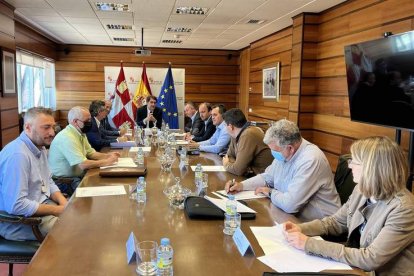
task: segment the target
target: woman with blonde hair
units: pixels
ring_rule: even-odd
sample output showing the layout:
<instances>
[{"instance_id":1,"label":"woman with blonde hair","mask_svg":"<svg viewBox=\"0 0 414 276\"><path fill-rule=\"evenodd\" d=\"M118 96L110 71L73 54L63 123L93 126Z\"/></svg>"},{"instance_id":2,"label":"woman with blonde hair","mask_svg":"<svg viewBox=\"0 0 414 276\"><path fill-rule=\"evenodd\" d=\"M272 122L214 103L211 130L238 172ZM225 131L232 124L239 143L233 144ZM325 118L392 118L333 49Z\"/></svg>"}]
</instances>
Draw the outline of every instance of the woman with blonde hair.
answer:
<instances>
[{"instance_id":1,"label":"woman with blonde hair","mask_svg":"<svg viewBox=\"0 0 414 276\"><path fill-rule=\"evenodd\" d=\"M408 165L404 154L398 145L387 137L370 137L354 142L351 147L352 158L348 164L352 170L354 182L358 183L348 201L332 216L302 224L295 224L290 222L284 223L285 236L289 244L309 254L336 260L367 271L374 271L376 275L414 275L414 195L405 188L408 175ZM339 235L343 233L348 233L348 239L346 245L315 239L310 236L325 235Z\"/></svg>"}]
</instances>

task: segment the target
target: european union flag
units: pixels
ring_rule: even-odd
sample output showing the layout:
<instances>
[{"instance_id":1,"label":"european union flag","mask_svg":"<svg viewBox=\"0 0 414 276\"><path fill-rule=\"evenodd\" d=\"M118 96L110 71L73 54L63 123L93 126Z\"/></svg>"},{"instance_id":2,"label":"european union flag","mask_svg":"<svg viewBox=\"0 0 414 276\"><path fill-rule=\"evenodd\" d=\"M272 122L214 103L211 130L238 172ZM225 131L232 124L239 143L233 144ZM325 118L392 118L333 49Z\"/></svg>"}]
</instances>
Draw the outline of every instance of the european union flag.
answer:
<instances>
[{"instance_id":1,"label":"european union flag","mask_svg":"<svg viewBox=\"0 0 414 276\"><path fill-rule=\"evenodd\" d=\"M174 86L174 82L172 74L171 66L169 66L162 88L157 101L157 106L161 108L163 112L163 119L166 124L168 124L171 129L179 129L178 118L178 112L176 95Z\"/></svg>"}]
</instances>

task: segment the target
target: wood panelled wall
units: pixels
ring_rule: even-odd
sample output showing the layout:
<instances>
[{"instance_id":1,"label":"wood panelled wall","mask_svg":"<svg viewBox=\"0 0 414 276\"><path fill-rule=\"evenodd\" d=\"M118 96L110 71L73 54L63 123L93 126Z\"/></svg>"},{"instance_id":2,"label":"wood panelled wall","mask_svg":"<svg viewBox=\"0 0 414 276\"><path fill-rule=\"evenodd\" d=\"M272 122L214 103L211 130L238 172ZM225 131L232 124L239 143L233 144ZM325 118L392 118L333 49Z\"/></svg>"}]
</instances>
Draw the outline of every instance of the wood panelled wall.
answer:
<instances>
[{"instance_id":1,"label":"wood panelled wall","mask_svg":"<svg viewBox=\"0 0 414 276\"><path fill-rule=\"evenodd\" d=\"M146 63L147 68L151 67L168 68L168 62L172 62L172 67L185 69L185 100L199 103L205 101L213 103L223 103L229 108L235 107L239 100L238 92L239 78L239 51L204 50L152 48L152 56L144 57L134 56L132 47L117 47L69 45L62 46L58 53L56 65L57 108L61 110L61 115L66 114L71 107L78 105L89 107L91 100L103 99L105 86L104 79L104 66L119 66L122 59L124 67L142 67L142 61Z\"/></svg>"},{"instance_id":2,"label":"wood panelled wall","mask_svg":"<svg viewBox=\"0 0 414 276\"><path fill-rule=\"evenodd\" d=\"M3 96L3 93L0 99L0 148L2 148L9 142L19 135L18 117L17 94L8 94ZM14 8L8 4L3 1L0 1L0 47L8 50L15 51L15 37L14 14Z\"/></svg>"},{"instance_id":3,"label":"wood panelled wall","mask_svg":"<svg viewBox=\"0 0 414 276\"><path fill-rule=\"evenodd\" d=\"M350 121L344 53L344 46L355 43L381 38L383 33L387 31L395 34L409 31L414 29L414 5L412 0L353 0L342 4L319 14L302 14L294 18L292 27L281 31L251 44L250 51L250 83L252 90L249 94L248 107L254 110L248 114L251 120L263 119L274 120L285 117L297 122L305 138L317 144L326 154L334 171L336 167L338 155L349 152L349 145L356 139L374 135L384 135L394 138L395 134L393 129ZM265 64L280 60L282 64L281 83L281 101L277 103L273 101L263 101L261 97L261 72ZM408 132L403 132L402 145L407 150L408 140Z\"/></svg>"}]
</instances>

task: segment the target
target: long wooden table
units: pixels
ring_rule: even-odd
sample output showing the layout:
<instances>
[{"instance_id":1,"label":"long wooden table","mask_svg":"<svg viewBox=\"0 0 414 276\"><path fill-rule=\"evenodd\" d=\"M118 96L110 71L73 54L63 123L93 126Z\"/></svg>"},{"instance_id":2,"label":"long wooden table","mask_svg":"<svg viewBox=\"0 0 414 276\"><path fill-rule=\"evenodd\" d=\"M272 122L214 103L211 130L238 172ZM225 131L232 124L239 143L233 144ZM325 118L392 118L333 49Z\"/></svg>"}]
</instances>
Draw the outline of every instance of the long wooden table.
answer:
<instances>
[{"instance_id":1,"label":"long wooden table","mask_svg":"<svg viewBox=\"0 0 414 276\"><path fill-rule=\"evenodd\" d=\"M169 237L174 250L174 275L261 275L265 271L273 271L255 258L264 254L249 226L273 226L275 221L283 222L289 219L297 222L296 218L283 212L266 199L248 201L249 206L258 212L256 220L243 220L241 228L253 246L256 256L241 256L231 237L223 234L223 220L191 220L186 217L184 211L170 207L168 201L162 191L167 187L174 184L174 177L178 176L182 179L181 184L195 191L194 172L190 169L180 170L176 161L170 174L160 172L160 166L154 151L146 157L147 175L147 204L137 204L134 200L130 200L128 195L81 198L73 197L58 222L50 232L26 270L24 275L135 275L135 263L127 264L125 243L132 230L139 240L154 240L158 242L163 237ZM99 169L89 170L81 184L82 187L124 184L127 192L129 185L135 184L136 178L129 177L121 178L103 178L98 175ZM243 179L225 172L209 173L209 182L208 193L221 189L227 181L233 178ZM199 163L205 165L221 165L221 161L216 154L203 154L190 157L190 166Z\"/></svg>"}]
</instances>

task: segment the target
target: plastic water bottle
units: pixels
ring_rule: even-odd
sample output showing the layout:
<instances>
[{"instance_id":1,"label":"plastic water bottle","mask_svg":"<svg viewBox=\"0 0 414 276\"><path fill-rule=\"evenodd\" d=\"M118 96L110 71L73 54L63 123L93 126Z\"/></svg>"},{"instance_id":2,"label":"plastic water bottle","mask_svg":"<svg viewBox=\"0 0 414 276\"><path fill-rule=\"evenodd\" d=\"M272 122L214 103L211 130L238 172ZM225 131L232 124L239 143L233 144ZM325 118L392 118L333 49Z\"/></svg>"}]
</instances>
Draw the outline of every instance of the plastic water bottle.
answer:
<instances>
[{"instance_id":1,"label":"plastic water bottle","mask_svg":"<svg viewBox=\"0 0 414 276\"><path fill-rule=\"evenodd\" d=\"M170 129L168 123L167 123L165 127L165 132L167 135L167 137L170 131Z\"/></svg>"},{"instance_id":2,"label":"plastic water bottle","mask_svg":"<svg viewBox=\"0 0 414 276\"><path fill-rule=\"evenodd\" d=\"M157 249L157 266L158 270L157 275L162 276L172 276L173 274L173 249L168 238L162 238L161 241L160 245Z\"/></svg>"},{"instance_id":3,"label":"plastic water bottle","mask_svg":"<svg viewBox=\"0 0 414 276\"><path fill-rule=\"evenodd\" d=\"M146 201L146 182L144 177L139 177L137 181L137 186L136 190L137 192L136 199L138 203L145 203Z\"/></svg>"},{"instance_id":4,"label":"plastic water bottle","mask_svg":"<svg viewBox=\"0 0 414 276\"><path fill-rule=\"evenodd\" d=\"M184 165L188 165L186 164L187 162L186 163L187 160L187 148L183 146L181 149L180 154L180 163L181 161Z\"/></svg>"},{"instance_id":5,"label":"plastic water bottle","mask_svg":"<svg viewBox=\"0 0 414 276\"><path fill-rule=\"evenodd\" d=\"M226 213L230 215L235 215L237 212L237 202L234 195L228 194L228 200L226 202Z\"/></svg>"},{"instance_id":6,"label":"plastic water bottle","mask_svg":"<svg viewBox=\"0 0 414 276\"><path fill-rule=\"evenodd\" d=\"M203 169L200 163L198 164L197 165L195 169L195 185L198 186L202 186Z\"/></svg>"},{"instance_id":7,"label":"plastic water bottle","mask_svg":"<svg viewBox=\"0 0 414 276\"><path fill-rule=\"evenodd\" d=\"M143 167L144 165L144 152L141 146L140 148L139 146L136 157L137 166L139 167Z\"/></svg>"}]
</instances>

